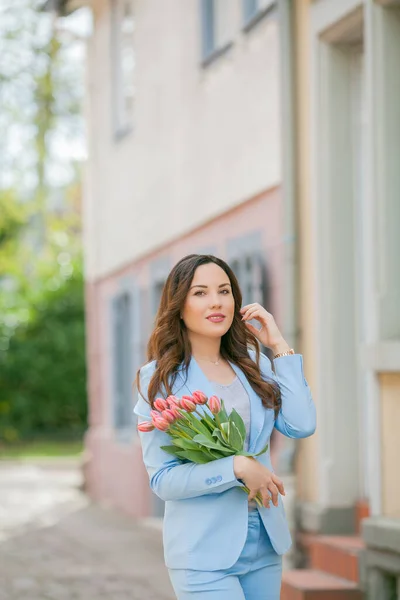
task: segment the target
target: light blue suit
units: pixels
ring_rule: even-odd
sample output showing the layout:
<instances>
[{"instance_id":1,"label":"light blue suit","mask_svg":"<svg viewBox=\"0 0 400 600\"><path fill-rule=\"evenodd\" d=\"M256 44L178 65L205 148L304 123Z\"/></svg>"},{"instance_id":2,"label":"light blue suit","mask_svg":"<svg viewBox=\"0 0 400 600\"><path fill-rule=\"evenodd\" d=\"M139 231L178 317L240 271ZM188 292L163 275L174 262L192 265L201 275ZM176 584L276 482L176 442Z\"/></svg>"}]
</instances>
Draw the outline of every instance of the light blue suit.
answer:
<instances>
[{"instance_id":1,"label":"light blue suit","mask_svg":"<svg viewBox=\"0 0 400 600\"><path fill-rule=\"evenodd\" d=\"M248 496L238 487L244 484L236 478L233 469L233 457L222 458L206 464L197 464L183 461L164 452L159 446L170 444L169 434L157 430L145 433L139 432L144 461L153 492L166 502L163 531L165 565L170 569L188 569L211 571L229 568L237 561L245 544L248 531ZM290 355L274 360L275 374L271 368L270 360L261 354L260 365L263 378L279 381L282 397L282 407L275 421L274 411L263 406L260 398L253 390L242 371L235 364L230 364L243 384L250 398L251 414L249 452L256 453L268 443L274 426L283 434L292 438L303 438L312 435L316 426L316 412L309 388L304 376L302 355ZM258 510L275 552L281 556L291 547L291 538L280 494L277 508L271 503L269 510L263 507ZM172 392L179 397L201 389L208 397L215 393L211 384L193 357L186 374L182 365L179 370ZM139 422L150 419L150 405L140 396L134 410ZM154 361L142 367L140 374L141 387L144 395L155 369ZM257 459L272 471L269 450ZM249 351L251 357L255 359L255 351Z\"/></svg>"}]
</instances>

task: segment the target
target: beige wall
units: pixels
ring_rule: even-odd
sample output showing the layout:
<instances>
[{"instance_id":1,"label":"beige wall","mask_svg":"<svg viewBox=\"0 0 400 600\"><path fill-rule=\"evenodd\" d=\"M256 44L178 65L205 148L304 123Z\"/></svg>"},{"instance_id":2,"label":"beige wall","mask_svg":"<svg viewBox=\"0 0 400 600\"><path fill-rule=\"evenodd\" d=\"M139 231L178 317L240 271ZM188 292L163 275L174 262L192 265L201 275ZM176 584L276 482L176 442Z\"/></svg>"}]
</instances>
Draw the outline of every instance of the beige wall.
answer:
<instances>
[{"instance_id":1,"label":"beige wall","mask_svg":"<svg viewBox=\"0 0 400 600\"><path fill-rule=\"evenodd\" d=\"M400 517L400 469L399 465L400 459L400 373L385 373L380 375L379 379L380 383L381 407L381 432L382 482L382 515L390 517Z\"/></svg>"},{"instance_id":2,"label":"beige wall","mask_svg":"<svg viewBox=\"0 0 400 600\"><path fill-rule=\"evenodd\" d=\"M310 202L310 120L309 115L310 93L309 89L310 83L309 70L310 66L309 27L309 0L297 0L295 12L296 35L297 39L295 64L297 76L297 113L298 133L297 138L298 198L300 269L299 277L301 348L304 358L306 376L312 389L315 389L316 374L315 369L316 364L315 357L314 337L315 331L315 298L312 255L314 251L312 228L312 208ZM317 502L317 482L318 473L317 456L318 452L317 448L318 426L316 433L310 438L301 441L299 449L298 474L297 483L299 497L304 501L311 502ZM314 399L318 409L318 399L314 394Z\"/></svg>"},{"instance_id":3,"label":"beige wall","mask_svg":"<svg viewBox=\"0 0 400 600\"><path fill-rule=\"evenodd\" d=\"M89 88L90 158L87 177L85 218L87 279L95 279L108 273L262 191L275 186L281 179L280 153L279 108L278 22L275 14L264 19L248 33L241 32L241 1L236 0L236 38L230 51L205 68L200 67L201 54L199 1L195 0L135 0L136 13L137 99L133 132L118 142L113 140L110 77L110 15L107 0L94 0L95 32L89 48Z\"/></svg>"}]
</instances>

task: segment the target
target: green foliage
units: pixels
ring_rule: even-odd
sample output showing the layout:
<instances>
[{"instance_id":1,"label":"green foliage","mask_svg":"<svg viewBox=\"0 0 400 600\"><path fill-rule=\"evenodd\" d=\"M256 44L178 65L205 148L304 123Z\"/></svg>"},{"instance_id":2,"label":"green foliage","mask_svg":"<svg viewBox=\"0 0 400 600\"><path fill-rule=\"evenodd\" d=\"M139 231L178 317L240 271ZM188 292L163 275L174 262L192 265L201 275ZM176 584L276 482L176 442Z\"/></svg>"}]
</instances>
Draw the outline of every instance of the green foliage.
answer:
<instances>
[{"instance_id":1,"label":"green foliage","mask_svg":"<svg viewBox=\"0 0 400 600\"><path fill-rule=\"evenodd\" d=\"M11 441L29 436L34 432L38 434L49 432L66 431L73 433L81 432L85 428L87 415L84 331L84 307L82 273L78 270L55 291L47 290L33 307L33 316L28 323L20 324L14 331L7 348L0 351L0 368L2 375L0 382L0 439Z\"/></svg>"},{"instance_id":2,"label":"green foliage","mask_svg":"<svg viewBox=\"0 0 400 600\"><path fill-rule=\"evenodd\" d=\"M54 440L48 441L40 439L31 441L11 444L0 443L0 460L17 459L27 460L32 459L52 457L77 457L83 452L83 443L81 439L67 440Z\"/></svg>"},{"instance_id":3,"label":"green foliage","mask_svg":"<svg viewBox=\"0 0 400 600\"><path fill-rule=\"evenodd\" d=\"M0 141L5 187L0 185L0 440L11 442L38 435L47 436L82 432L86 424L86 410L83 288L81 246L81 185L80 168L73 151L69 154L68 149L83 141L83 121L80 109L82 94L82 61L77 58L82 42L67 30L59 28L52 15L41 10L42 0L7 0L1 7L0 49L3 60L0 66Z\"/></svg>"},{"instance_id":4,"label":"green foliage","mask_svg":"<svg viewBox=\"0 0 400 600\"><path fill-rule=\"evenodd\" d=\"M23 205L16 203L15 191L11 189L2 189L0 196L0 247L3 253L5 247L13 241L15 240L20 230L26 221L26 212L24 209Z\"/></svg>"}]
</instances>

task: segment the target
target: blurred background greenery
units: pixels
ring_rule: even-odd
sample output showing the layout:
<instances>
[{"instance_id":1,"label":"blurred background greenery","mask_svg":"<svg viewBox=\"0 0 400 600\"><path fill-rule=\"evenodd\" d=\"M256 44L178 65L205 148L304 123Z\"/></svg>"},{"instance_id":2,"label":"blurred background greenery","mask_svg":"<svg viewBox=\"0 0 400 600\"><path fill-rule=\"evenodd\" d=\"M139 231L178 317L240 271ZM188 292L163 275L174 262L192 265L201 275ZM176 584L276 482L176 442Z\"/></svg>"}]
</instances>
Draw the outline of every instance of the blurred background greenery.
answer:
<instances>
[{"instance_id":1,"label":"blurred background greenery","mask_svg":"<svg viewBox=\"0 0 400 600\"><path fill-rule=\"evenodd\" d=\"M84 305L81 229L81 166L86 157L82 114L84 46L82 38L73 30L73 22L65 23L40 10L40 3L34 0L20 0L16 2L4 2L1 7L0 52L3 59L0 64L0 357L0 456L18 455L24 452L44 454L75 453L79 449L87 418Z\"/></svg>"}]
</instances>

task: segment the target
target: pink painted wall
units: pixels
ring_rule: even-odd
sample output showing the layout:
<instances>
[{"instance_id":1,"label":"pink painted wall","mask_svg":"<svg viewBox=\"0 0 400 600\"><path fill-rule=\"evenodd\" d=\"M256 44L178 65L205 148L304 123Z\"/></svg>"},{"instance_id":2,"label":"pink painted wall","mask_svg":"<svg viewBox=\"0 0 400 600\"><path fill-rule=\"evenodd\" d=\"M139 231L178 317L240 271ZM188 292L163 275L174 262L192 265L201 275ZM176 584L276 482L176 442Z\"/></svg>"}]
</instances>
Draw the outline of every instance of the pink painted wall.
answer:
<instances>
[{"instance_id":1,"label":"pink painted wall","mask_svg":"<svg viewBox=\"0 0 400 600\"><path fill-rule=\"evenodd\" d=\"M89 412L89 426L85 439L85 474L87 491L94 500L107 503L137 517L151 515L151 494L148 483L148 478L141 459L141 449L137 438L130 444L121 444L115 441L111 421L111 381L111 361L109 311L109 298L117 292L120 278L132 274L140 287L150 287L150 271L153 261L168 257L172 265L185 255L213 245L216 255L225 258L227 241L263 229L262 246L268 267L272 311L279 325L282 315L281 311L283 288L283 261L284 251L282 229L282 214L280 188L274 188L240 205L210 222L204 224L177 240L132 263L102 279L86 285L87 347ZM136 393L133 400L133 406L136 402Z\"/></svg>"}]
</instances>

